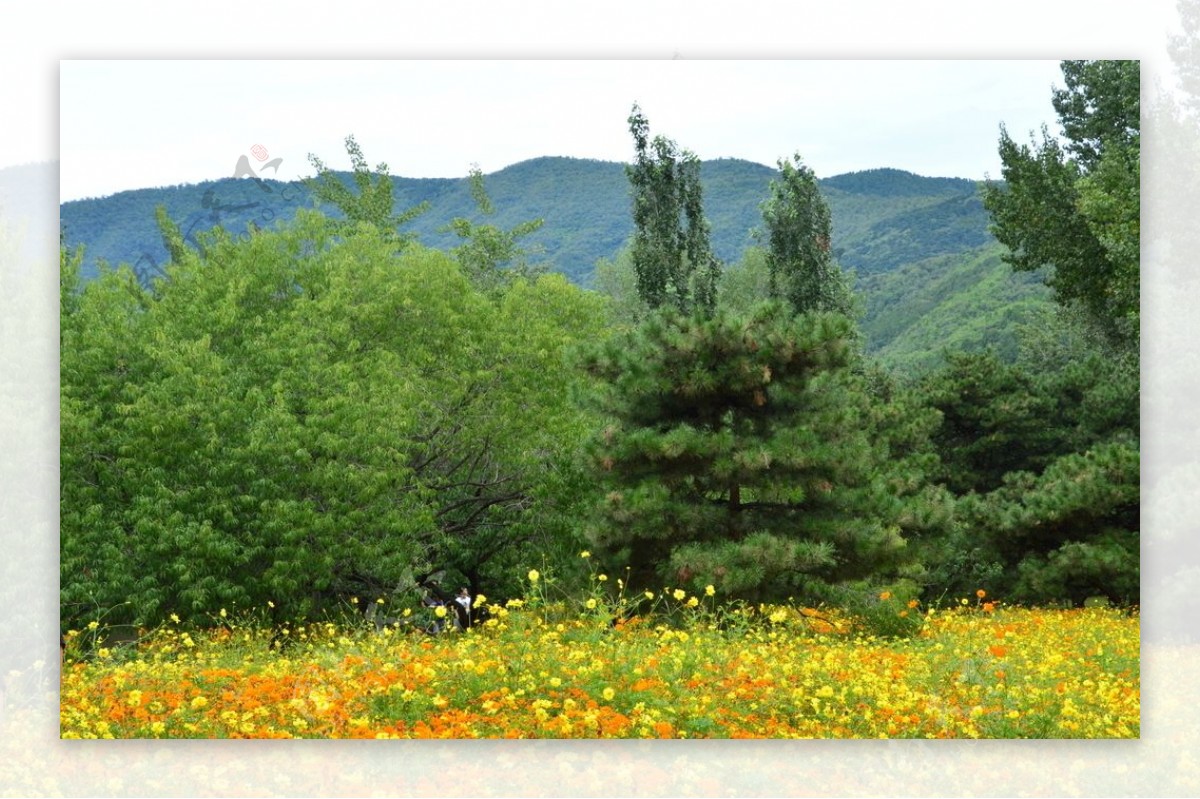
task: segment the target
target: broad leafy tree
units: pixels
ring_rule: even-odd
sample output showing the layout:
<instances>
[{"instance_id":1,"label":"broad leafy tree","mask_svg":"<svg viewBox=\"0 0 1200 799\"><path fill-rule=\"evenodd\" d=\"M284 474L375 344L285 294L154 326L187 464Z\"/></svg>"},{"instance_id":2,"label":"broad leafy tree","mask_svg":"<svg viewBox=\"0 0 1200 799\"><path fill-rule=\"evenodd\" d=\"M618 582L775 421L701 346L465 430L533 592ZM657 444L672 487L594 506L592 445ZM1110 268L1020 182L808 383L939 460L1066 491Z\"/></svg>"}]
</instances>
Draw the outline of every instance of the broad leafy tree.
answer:
<instances>
[{"instance_id":1,"label":"broad leafy tree","mask_svg":"<svg viewBox=\"0 0 1200 799\"><path fill-rule=\"evenodd\" d=\"M1049 269L1047 280L1061 304L1080 308L1088 321L1112 343L1136 350L1139 324L1140 109L1138 61L1064 61L1062 67L1067 88L1054 91L1052 100L1063 129L1063 142L1043 130L1041 144L1019 145L1002 127L1000 143L1003 182L986 186L985 203L993 218L992 233L1010 250L1005 259L1018 271Z\"/></svg>"},{"instance_id":2,"label":"broad leafy tree","mask_svg":"<svg viewBox=\"0 0 1200 799\"><path fill-rule=\"evenodd\" d=\"M311 211L279 232L210 236L202 253L185 249L156 295L142 289L127 268L110 272L88 284L62 322L62 595L67 623L106 611L108 620L153 624L171 613L201 622L222 608L274 607L283 619L349 607L350 597L372 598L412 587L422 576L441 570L478 588L501 591L514 562L539 562L549 535L564 535L574 506L569 453L593 423L571 403L560 366L564 346L601 337L599 301L555 276L516 285L499 303L474 290L452 257L413 244L396 257L394 238L368 224L351 232Z\"/></svg>"},{"instance_id":3,"label":"broad leafy tree","mask_svg":"<svg viewBox=\"0 0 1200 799\"><path fill-rule=\"evenodd\" d=\"M414 240L413 234L403 234L398 231L399 227L428 210L428 203L422 203L399 214L394 212L394 195L388 165L382 161L372 171L352 134L345 139L345 147L352 163L351 186L336 172L315 155L310 153L308 158L317 175L304 181L317 201L334 205L346 218L338 227L343 231L350 231L361 223L371 224L402 245Z\"/></svg>"},{"instance_id":4,"label":"broad leafy tree","mask_svg":"<svg viewBox=\"0 0 1200 799\"><path fill-rule=\"evenodd\" d=\"M464 217L454 218L444 229L454 233L463 242L452 249L464 272L477 287L487 291L499 289L517 279L535 277L538 270L529 263L530 249L521 244L520 240L542 228L543 219L535 219L520 223L510 230L504 230L491 224L474 222ZM485 218L494 214L494 207L485 187L482 172L477 166L473 166L468 177L472 197L475 202L478 213Z\"/></svg>"}]
</instances>

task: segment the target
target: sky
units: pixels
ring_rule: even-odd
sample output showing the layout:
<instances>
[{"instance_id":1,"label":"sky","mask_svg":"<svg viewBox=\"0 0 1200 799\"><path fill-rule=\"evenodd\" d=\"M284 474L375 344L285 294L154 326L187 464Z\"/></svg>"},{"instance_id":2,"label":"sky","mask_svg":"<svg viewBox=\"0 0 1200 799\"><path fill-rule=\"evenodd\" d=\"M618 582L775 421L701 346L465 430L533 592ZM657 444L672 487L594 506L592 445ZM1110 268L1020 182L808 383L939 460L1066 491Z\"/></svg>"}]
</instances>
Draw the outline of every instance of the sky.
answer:
<instances>
[{"instance_id":1,"label":"sky","mask_svg":"<svg viewBox=\"0 0 1200 799\"><path fill-rule=\"evenodd\" d=\"M1050 91L1063 83L1058 60L699 60L677 58L654 60L118 61L64 60L59 68L60 188L62 201L108 195L122 190L197 182L234 175L240 158L262 176L290 180L314 174L307 155L314 153L333 168L350 169L343 139L354 134L371 166L386 161L391 175L406 177L463 177L476 163L485 174L538 156L565 156L623 162L633 155L627 120L634 101L640 104L655 135L664 134L703 159L738 158L770 165L797 152L820 177L879 167L899 168L923 175L980 179L1000 176L997 143L1002 122L1020 142L1045 125L1057 132Z\"/></svg>"}]
</instances>

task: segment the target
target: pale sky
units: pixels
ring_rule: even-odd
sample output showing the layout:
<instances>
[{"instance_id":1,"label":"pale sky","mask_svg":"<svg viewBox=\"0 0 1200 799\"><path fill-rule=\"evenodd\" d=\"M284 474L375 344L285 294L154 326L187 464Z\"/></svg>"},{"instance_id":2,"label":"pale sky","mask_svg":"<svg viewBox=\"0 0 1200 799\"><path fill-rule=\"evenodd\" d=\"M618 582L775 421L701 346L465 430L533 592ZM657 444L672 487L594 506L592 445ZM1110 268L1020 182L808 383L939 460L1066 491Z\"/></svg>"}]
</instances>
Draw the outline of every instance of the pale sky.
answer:
<instances>
[{"instance_id":1,"label":"pale sky","mask_svg":"<svg viewBox=\"0 0 1200 799\"><path fill-rule=\"evenodd\" d=\"M60 68L60 188L63 201L139 188L195 182L231 176L242 154L254 168L281 158L264 176L290 180L313 174L306 155L312 151L335 168L350 168L342 140L353 133L372 166L384 160L395 177L462 177L476 163L486 173L545 154L628 162L633 148L626 121L634 101L640 104L655 134L665 134L703 159L734 157L771 165L797 151L820 177L876 167L894 167L929 176L999 177L997 142L1001 122L1021 141L1044 124L1058 130L1050 99L1052 86L1063 86L1057 60L964 61L804 60L773 61L664 59L571 61L394 60L379 61L64 61Z\"/></svg>"}]
</instances>

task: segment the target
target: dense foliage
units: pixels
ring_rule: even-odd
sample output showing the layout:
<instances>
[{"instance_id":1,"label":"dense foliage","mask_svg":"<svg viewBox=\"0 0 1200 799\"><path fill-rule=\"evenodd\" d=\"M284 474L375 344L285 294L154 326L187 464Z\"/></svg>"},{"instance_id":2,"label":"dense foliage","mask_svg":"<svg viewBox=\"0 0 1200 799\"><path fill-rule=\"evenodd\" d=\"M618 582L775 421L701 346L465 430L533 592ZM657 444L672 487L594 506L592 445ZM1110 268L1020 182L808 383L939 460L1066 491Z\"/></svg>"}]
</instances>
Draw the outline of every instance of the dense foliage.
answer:
<instances>
[{"instance_id":1,"label":"dense foliage","mask_svg":"<svg viewBox=\"0 0 1200 799\"><path fill-rule=\"evenodd\" d=\"M1139 373L1138 353L1139 81L1136 61L1065 61L1062 66L1067 88L1055 91L1052 100L1062 122L1065 145L1047 136L1036 151L1016 146L1004 131L999 145L1008 186L989 186L986 199L998 239L1010 248L1004 259L1019 271L1045 270L1062 312L1028 335L1017 362L1005 365L990 355L958 355L925 382L931 404L943 414L943 425L933 439L943 465L942 482L959 496L957 529L926 557L938 587L952 591L973 583L1001 587L1016 600L1083 602L1094 596L1122 603L1138 602L1140 541Z\"/></svg>"},{"instance_id":2,"label":"dense foliage","mask_svg":"<svg viewBox=\"0 0 1200 799\"><path fill-rule=\"evenodd\" d=\"M895 574L908 557L894 517L899 513L877 474L888 457L886 443L872 435L870 397L848 367L853 355L850 323L837 315L795 316L783 304L762 305L753 317L718 315L708 320L671 313L654 315L635 332L614 339L584 364L601 382L597 401L611 419L588 452L607 492L593 540L629 566L635 586L648 586L662 580L693 587L714 584L727 594L752 598L820 597L824 587L854 579Z\"/></svg>"},{"instance_id":3,"label":"dense foliage","mask_svg":"<svg viewBox=\"0 0 1200 799\"><path fill-rule=\"evenodd\" d=\"M709 225L704 215L699 159L689 151L680 149L674 141L661 135L650 138L648 121L636 104L628 120L635 145L635 160L626 169L631 188L634 231L629 248L638 294L649 310L671 307L685 313L711 314L716 304L716 287L721 264L712 251L709 239Z\"/></svg>"},{"instance_id":4,"label":"dense foliage","mask_svg":"<svg viewBox=\"0 0 1200 799\"><path fill-rule=\"evenodd\" d=\"M824 311L849 314L853 307L850 285L832 255L832 217L828 206L821 194L815 175L796 153L792 161L779 160L780 179L771 183L771 196L762 206L771 294L785 299L795 313L803 313Z\"/></svg>"},{"instance_id":5,"label":"dense foliage","mask_svg":"<svg viewBox=\"0 0 1200 799\"><path fill-rule=\"evenodd\" d=\"M115 608L113 618L143 622L174 613L195 617L223 606L273 603L285 617L317 612L352 594L411 589L422 574L443 569L470 585L494 581L506 565L572 544L564 519L569 493L552 493L572 479L566 454L589 427L561 381L560 354L570 342L602 336L600 301L554 276L516 285L497 302L474 291L451 257L414 246L395 256L395 241L365 225L350 234L311 213L281 232L211 237L202 255L189 249L153 293L142 289L128 269L107 273L75 295L64 280L62 339L62 579L65 616L74 618Z\"/></svg>"},{"instance_id":6,"label":"dense foliage","mask_svg":"<svg viewBox=\"0 0 1200 799\"><path fill-rule=\"evenodd\" d=\"M1044 130L1042 143L1031 146L1018 145L1003 130L1000 147L1004 185L989 185L984 202L993 216L993 234L1010 249L1005 258L1019 271L1051 267L1047 280L1061 303L1079 307L1091 324L1111 341L1136 349L1139 329L1140 181L1140 64L1135 61L1064 61L1062 67L1067 88L1055 91L1052 98L1062 126L1064 143Z\"/></svg>"}]
</instances>

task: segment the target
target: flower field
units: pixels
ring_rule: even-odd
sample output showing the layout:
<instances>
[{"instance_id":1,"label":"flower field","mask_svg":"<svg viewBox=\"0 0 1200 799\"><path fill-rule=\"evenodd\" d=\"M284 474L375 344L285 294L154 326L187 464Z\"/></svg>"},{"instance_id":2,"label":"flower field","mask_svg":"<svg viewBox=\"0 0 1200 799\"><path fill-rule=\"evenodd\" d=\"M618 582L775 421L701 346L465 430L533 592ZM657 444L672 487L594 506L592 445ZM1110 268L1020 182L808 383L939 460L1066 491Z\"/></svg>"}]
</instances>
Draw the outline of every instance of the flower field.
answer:
<instances>
[{"instance_id":1,"label":"flower field","mask_svg":"<svg viewBox=\"0 0 1200 799\"><path fill-rule=\"evenodd\" d=\"M882 596L900 614L914 613L921 621L915 635L888 639L869 635L848 618L819 608L720 606L712 596L690 597L679 589L657 599L674 600L663 612L613 621L612 608L592 598L572 607L519 600L489 607L490 619L468 630L429 636L403 624L381 629L320 623L272 630L227 620L207 631L186 631L173 624L148 634L134 650L104 649L76 658L88 631L72 632L61 687L61 735L65 738L1133 738L1140 730L1139 620L1137 614L1106 608L1031 610L965 600L950 609L926 610Z\"/></svg>"}]
</instances>

